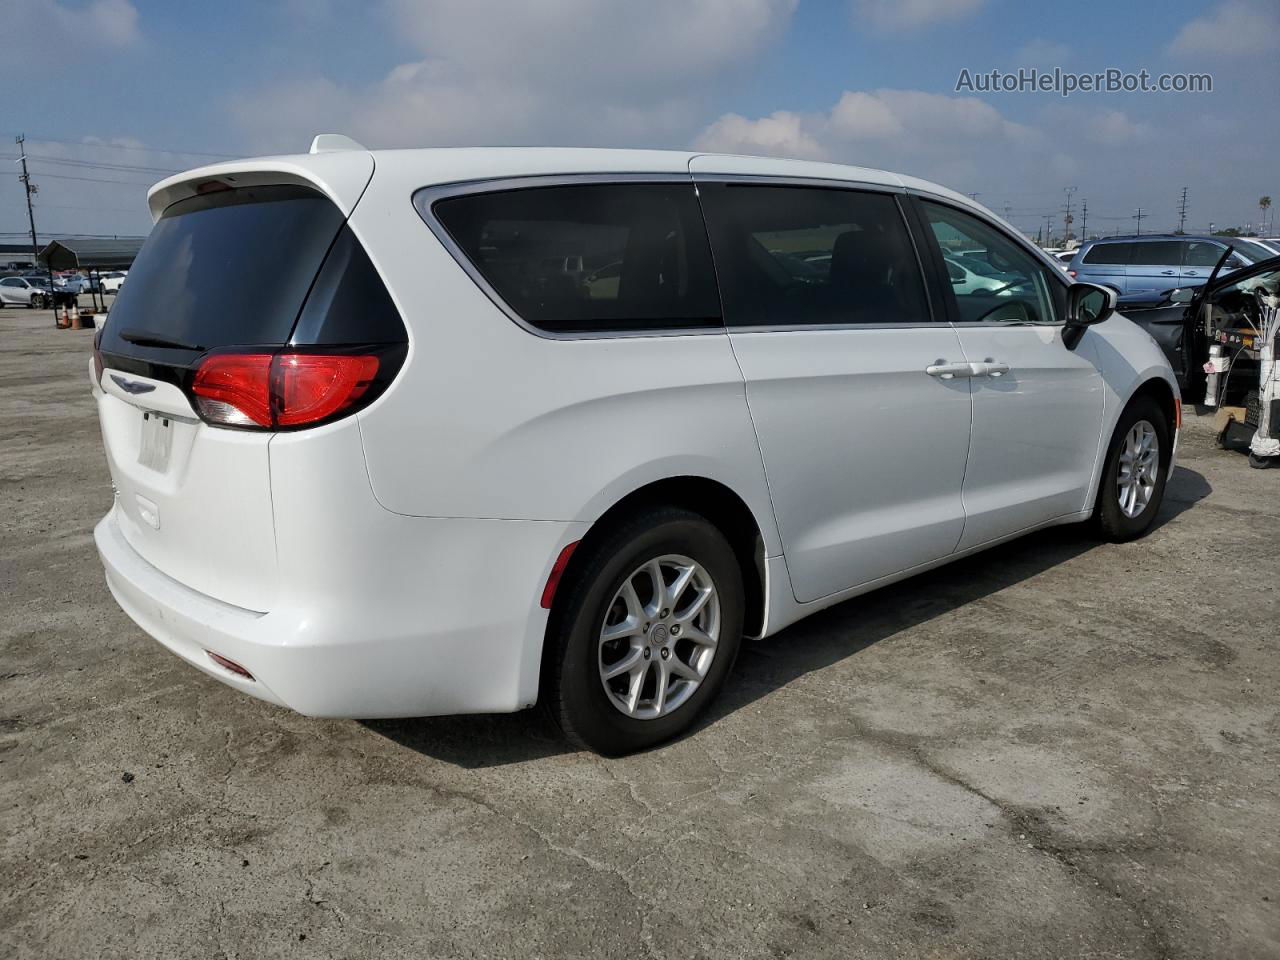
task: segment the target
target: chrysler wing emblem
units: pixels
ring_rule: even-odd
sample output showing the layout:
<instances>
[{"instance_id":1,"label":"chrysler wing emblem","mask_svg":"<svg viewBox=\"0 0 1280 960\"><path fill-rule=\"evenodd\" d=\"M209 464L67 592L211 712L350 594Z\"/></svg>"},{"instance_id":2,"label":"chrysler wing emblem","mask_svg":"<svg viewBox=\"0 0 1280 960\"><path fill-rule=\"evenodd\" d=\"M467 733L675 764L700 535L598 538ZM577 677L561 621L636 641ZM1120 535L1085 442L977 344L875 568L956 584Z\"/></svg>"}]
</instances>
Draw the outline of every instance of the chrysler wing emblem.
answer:
<instances>
[{"instance_id":1,"label":"chrysler wing emblem","mask_svg":"<svg viewBox=\"0 0 1280 960\"><path fill-rule=\"evenodd\" d=\"M118 375L112 374L111 379L123 390L132 395L138 395L154 391L156 389L155 385L131 380Z\"/></svg>"}]
</instances>

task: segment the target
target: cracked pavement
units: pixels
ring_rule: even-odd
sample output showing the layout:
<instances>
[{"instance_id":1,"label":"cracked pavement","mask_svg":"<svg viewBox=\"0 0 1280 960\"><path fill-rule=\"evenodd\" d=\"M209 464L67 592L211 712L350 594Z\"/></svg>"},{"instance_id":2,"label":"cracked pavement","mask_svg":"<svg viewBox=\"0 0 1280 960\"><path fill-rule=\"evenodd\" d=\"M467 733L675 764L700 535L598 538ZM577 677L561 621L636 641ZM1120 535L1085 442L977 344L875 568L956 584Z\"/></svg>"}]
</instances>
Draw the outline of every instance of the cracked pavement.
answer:
<instances>
[{"instance_id":1,"label":"cracked pavement","mask_svg":"<svg viewBox=\"0 0 1280 960\"><path fill-rule=\"evenodd\" d=\"M1215 449L1207 419L1191 416L1159 528L1138 544L1100 545L1075 528L1042 533L840 606L745 649L723 697L693 736L647 754L614 761L569 751L537 714L365 722L313 721L244 697L189 668L136 629L107 594L90 534L111 493L86 381L91 332L54 332L48 313L0 310L0 886L0 957L616 957L1263 958L1280 956L1280 708L1277 654L1280 474L1249 470L1243 457Z\"/></svg>"}]
</instances>

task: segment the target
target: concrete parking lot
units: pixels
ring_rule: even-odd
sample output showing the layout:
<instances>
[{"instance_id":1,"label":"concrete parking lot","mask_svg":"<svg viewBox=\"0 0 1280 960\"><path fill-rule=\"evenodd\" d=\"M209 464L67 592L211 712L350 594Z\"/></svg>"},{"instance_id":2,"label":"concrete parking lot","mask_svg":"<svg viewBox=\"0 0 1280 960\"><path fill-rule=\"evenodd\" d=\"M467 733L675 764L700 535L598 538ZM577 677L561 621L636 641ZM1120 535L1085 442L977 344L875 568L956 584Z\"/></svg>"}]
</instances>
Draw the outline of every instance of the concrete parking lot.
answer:
<instances>
[{"instance_id":1,"label":"concrete parking lot","mask_svg":"<svg viewBox=\"0 0 1280 960\"><path fill-rule=\"evenodd\" d=\"M1100 545L1076 528L1043 533L836 608L744 650L723 698L693 736L644 755L614 761L569 751L536 714L361 723L310 720L243 697L191 669L144 635L116 607L104 586L90 532L112 499L86 379L92 332L54 331L50 313L6 309L0 318L0 957L391 957L1272 958L1280 956L1279 574L1280 473L1249 470L1243 456L1216 450L1207 419L1190 419L1158 529L1137 544Z\"/></svg>"}]
</instances>

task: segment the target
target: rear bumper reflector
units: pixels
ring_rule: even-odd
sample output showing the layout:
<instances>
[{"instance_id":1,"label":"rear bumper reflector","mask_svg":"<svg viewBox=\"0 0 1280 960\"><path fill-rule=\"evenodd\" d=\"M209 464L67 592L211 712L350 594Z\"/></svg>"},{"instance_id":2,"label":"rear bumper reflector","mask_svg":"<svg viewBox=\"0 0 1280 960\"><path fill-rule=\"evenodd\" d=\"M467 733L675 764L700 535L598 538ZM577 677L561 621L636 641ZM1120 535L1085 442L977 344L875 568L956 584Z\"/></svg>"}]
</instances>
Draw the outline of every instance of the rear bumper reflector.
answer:
<instances>
[{"instance_id":1,"label":"rear bumper reflector","mask_svg":"<svg viewBox=\"0 0 1280 960\"><path fill-rule=\"evenodd\" d=\"M552 605L558 585L572 554L581 541L574 541L563 548L553 565L544 588L541 599L541 608L550 609Z\"/></svg>"},{"instance_id":2,"label":"rear bumper reflector","mask_svg":"<svg viewBox=\"0 0 1280 960\"><path fill-rule=\"evenodd\" d=\"M228 671L234 674L250 681L254 680L253 675L244 667L230 659L208 650L205 650L206 654L216 663Z\"/></svg>"}]
</instances>

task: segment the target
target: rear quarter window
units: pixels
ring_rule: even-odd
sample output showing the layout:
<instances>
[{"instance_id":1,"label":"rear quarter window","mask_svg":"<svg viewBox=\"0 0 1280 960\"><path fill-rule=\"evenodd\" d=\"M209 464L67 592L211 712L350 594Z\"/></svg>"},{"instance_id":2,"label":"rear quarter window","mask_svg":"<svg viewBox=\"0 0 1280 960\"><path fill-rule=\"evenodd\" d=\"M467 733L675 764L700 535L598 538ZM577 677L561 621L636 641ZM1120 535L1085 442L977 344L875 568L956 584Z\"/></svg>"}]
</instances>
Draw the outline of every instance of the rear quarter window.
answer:
<instances>
[{"instance_id":1,"label":"rear quarter window","mask_svg":"<svg viewBox=\"0 0 1280 960\"><path fill-rule=\"evenodd\" d=\"M552 333L628 332L721 327L720 306L710 251L692 184L638 183L564 185L473 193L437 200L429 211L421 207L431 194L419 193L419 213L436 217L469 263L507 307L529 325Z\"/></svg>"},{"instance_id":2,"label":"rear quarter window","mask_svg":"<svg viewBox=\"0 0 1280 960\"><path fill-rule=\"evenodd\" d=\"M1128 243L1097 243L1088 250L1084 257L1082 262L1086 264L1121 265L1129 263L1132 244Z\"/></svg>"}]
</instances>

